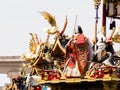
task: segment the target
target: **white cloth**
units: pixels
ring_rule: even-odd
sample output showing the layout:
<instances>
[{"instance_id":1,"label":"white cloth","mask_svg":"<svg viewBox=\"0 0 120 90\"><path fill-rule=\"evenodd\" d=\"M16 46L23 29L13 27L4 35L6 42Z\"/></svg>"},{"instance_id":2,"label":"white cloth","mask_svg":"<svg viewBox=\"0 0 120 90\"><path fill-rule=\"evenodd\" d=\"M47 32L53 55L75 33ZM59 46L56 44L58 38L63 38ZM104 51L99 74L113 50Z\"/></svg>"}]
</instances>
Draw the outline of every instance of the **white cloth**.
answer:
<instances>
[{"instance_id":1,"label":"white cloth","mask_svg":"<svg viewBox=\"0 0 120 90\"><path fill-rule=\"evenodd\" d=\"M97 44L98 48L96 52L97 53L102 51L103 49L104 51L106 46L105 43L98 42Z\"/></svg>"}]
</instances>

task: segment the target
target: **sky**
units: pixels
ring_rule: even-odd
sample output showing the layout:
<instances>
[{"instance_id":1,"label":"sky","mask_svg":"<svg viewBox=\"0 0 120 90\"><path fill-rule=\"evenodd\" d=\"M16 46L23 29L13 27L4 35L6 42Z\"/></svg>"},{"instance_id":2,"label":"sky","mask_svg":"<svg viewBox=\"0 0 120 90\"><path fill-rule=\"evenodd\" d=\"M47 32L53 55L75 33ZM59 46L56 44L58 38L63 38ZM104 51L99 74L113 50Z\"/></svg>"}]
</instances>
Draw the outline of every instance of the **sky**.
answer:
<instances>
[{"instance_id":1,"label":"sky","mask_svg":"<svg viewBox=\"0 0 120 90\"><path fill-rule=\"evenodd\" d=\"M56 20L59 31L62 29L64 23L65 17L66 15L68 18L68 24L66 29L65 34L71 36L73 33L74 26L75 22L76 14L77 16L76 26L79 25L81 26L84 32L84 34L90 38L90 40L92 40L94 35L94 29L95 15L95 11L94 4L93 0L0 0L0 39L1 43L0 48L0 56L12 56L21 55L24 53L29 53L29 43L31 36L30 37L29 33L37 33L43 42L44 41L47 35L45 31L43 31L43 28L50 27L50 25L43 17L40 13L40 12L45 11L49 12L50 14L56 18ZM99 14L98 29L99 31L101 28L101 10L99 10ZM102 6L98 7L101 8L101 7Z\"/></svg>"},{"instance_id":2,"label":"sky","mask_svg":"<svg viewBox=\"0 0 120 90\"><path fill-rule=\"evenodd\" d=\"M70 35L74 34L73 33L74 26L75 22L75 18L77 14L77 19L76 26L78 25L82 26L83 29L85 34L88 35L93 35L94 22L94 18L95 14L94 5L92 0L81 0L83 1L77 0L53 0L0 0L0 39L1 43L0 48L0 56L10 56L21 55L24 53L30 52L29 51L29 41L31 37L29 34L30 33L37 33L40 38L44 41L46 37L46 32L42 30L43 28L50 27L50 25L43 17L40 13L40 12L45 11L49 12L52 16L55 16L58 28L59 28L60 31L61 29L62 28L64 23L65 17L66 15L68 18L68 24L66 29L65 34Z\"/></svg>"}]
</instances>

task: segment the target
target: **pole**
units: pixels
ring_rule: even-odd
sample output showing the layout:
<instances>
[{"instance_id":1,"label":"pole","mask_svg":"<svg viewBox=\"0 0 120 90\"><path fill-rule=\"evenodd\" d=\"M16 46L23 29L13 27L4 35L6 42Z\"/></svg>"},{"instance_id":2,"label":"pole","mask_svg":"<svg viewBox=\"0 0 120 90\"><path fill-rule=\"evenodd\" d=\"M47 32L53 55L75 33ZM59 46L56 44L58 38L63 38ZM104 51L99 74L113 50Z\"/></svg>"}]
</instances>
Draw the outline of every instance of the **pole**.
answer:
<instances>
[{"instance_id":1,"label":"pole","mask_svg":"<svg viewBox=\"0 0 120 90\"><path fill-rule=\"evenodd\" d=\"M94 31L95 35L95 44L97 43L97 31L98 19L98 7L97 5L96 11L96 15L95 20L96 18L95 23L95 33ZM95 45L95 51L96 49L97 51L97 45Z\"/></svg>"},{"instance_id":2,"label":"pole","mask_svg":"<svg viewBox=\"0 0 120 90\"><path fill-rule=\"evenodd\" d=\"M106 36L106 0L102 0L102 31L104 36Z\"/></svg>"},{"instance_id":3,"label":"pole","mask_svg":"<svg viewBox=\"0 0 120 90\"><path fill-rule=\"evenodd\" d=\"M77 20L77 16L76 14L75 21L73 33L74 36L76 29L76 27L75 29Z\"/></svg>"},{"instance_id":4,"label":"pole","mask_svg":"<svg viewBox=\"0 0 120 90\"><path fill-rule=\"evenodd\" d=\"M93 40L94 44L94 51L98 50L97 49L97 44L96 46L97 40L97 26L99 17L98 16L98 11L100 3L100 0L94 0L95 8L96 12L95 23L94 36L94 42Z\"/></svg>"}]
</instances>

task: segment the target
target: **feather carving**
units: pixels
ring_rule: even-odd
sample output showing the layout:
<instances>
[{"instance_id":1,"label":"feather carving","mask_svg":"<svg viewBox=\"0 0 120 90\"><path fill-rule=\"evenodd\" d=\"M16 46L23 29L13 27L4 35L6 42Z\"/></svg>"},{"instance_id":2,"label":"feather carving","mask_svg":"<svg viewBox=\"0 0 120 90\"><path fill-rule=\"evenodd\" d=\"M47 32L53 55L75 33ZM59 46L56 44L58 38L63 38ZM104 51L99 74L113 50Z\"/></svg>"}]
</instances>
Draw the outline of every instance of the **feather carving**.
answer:
<instances>
[{"instance_id":1,"label":"feather carving","mask_svg":"<svg viewBox=\"0 0 120 90\"><path fill-rule=\"evenodd\" d=\"M37 59L38 54L36 53L38 48L39 42L37 35L38 34L28 33L32 36L31 37L29 44L29 47L30 53L27 54L23 54L21 57L21 58L26 60L27 61L32 61L32 63L35 59L36 57Z\"/></svg>"},{"instance_id":2,"label":"feather carving","mask_svg":"<svg viewBox=\"0 0 120 90\"><path fill-rule=\"evenodd\" d=\"M52 35L58 32L58 28L53 26L54 27L50 27L47 31L48 34L52 34Z\"/></svg>"},{"instance_id":3,"label":"feather carving","mask_svg":"<svg viewBox=\"0 0 120 90\"><path fill-rule=\"evenodd\" d=\"M40 15L44 16L44 18L48 21L51 26L56 26L56 22L55 17L54 17L49 13L45 11L44 11L40 13L42 14Z\"/></svg>"},{"instance_id":4,"label":"feather carving","mask_svg":"<svg viewBox=\"0 0 120 90\"><path fill-rule=\"evenodd\" d=\"M114 34L114 38L113 36L112 41L114 41L116 43L120 43L120 34L116 34L115 36Z\"/></svg>"},{"instance_id":5,"label":"feather carving","mask_svg":"<svg viewBox=\"0 0 120 90\"><path fill-rule=\"evenodd\" d=\"M118 27L117 27L115 32L112 38L112 41L116 43L120 43L120 26Z\"/></svg>"},{"instance_id":6,"label":"feather carving","mask_svg":"<svg viewBox=\"0 0 120 90\"><path fill-rule=\"evenodd\" d=\"M29 34L32 36L32 37L29 43L29 48L31 53L35 54L36 52L37 46L37 42L35 40L35 35L32 33Z\"/></svg>"}]
</instances>

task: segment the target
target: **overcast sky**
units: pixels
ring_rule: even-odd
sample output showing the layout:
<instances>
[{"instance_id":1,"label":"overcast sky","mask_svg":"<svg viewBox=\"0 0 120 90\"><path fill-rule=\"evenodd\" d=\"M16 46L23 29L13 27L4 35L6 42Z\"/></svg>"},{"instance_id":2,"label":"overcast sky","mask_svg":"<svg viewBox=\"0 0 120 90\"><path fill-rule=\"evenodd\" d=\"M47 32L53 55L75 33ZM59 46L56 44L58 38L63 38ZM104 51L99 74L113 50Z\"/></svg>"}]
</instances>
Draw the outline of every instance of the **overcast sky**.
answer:
<instances>
[{"instance_id":1,"label":"overcast sky","mask_svg":"<svg viewBox=\"0 0 120 90\"><path fill-rule=\"evenodd\" d=\"M91 40L93 37L94 26L95 18L95 12L93 0L0 0L0 39L1 43L0 48L0 56L6 56L11 55L13 56L17 55L21 55L24 53L30 52L29 51L29 43L30 37L29 33L31 32L33 33L37 33L40 38L41 38L43 42L47 34L41 30L46 27L50 27L50 25L48 23L39 12L43 11L47 11L48 12L56 18L57 25L59 28L60 31L63 26L66 14L68 17L68 25L66 29L65 34L72 35L74 27L75 20L76 14L77 16L77 21L76 25L78 25L82 26L84 32ZM101 12L99 12L99 16L101 17ZM101 22L100 19L98 24L101 25L102 24L99 24ZM101 27L98 28L101 29Z\"/></svg>"}]
</instances>

